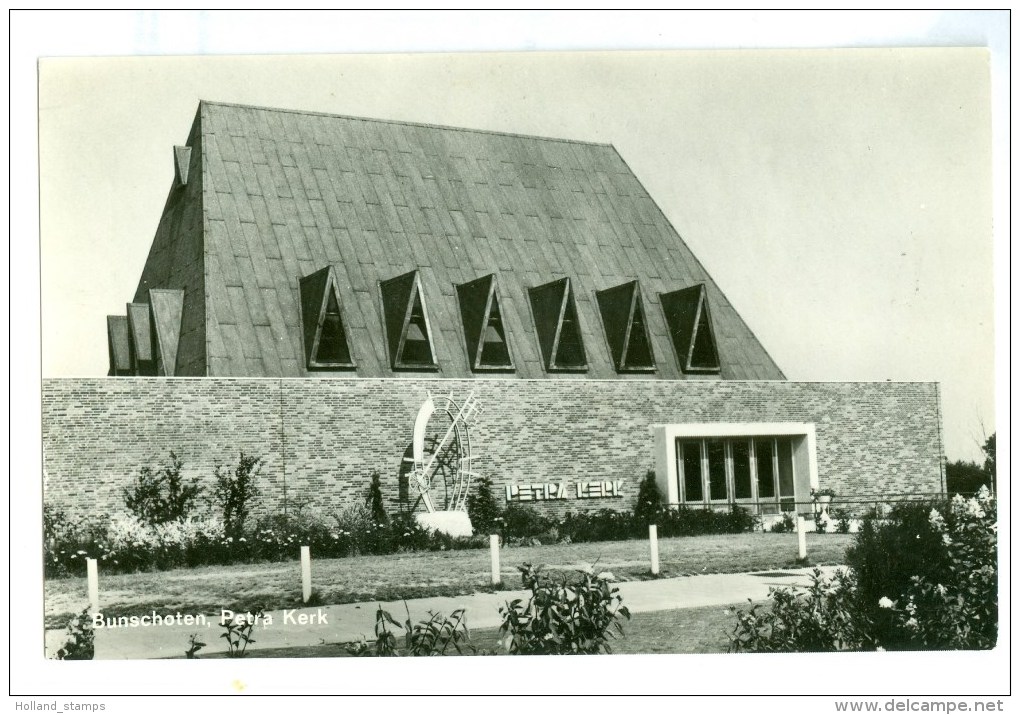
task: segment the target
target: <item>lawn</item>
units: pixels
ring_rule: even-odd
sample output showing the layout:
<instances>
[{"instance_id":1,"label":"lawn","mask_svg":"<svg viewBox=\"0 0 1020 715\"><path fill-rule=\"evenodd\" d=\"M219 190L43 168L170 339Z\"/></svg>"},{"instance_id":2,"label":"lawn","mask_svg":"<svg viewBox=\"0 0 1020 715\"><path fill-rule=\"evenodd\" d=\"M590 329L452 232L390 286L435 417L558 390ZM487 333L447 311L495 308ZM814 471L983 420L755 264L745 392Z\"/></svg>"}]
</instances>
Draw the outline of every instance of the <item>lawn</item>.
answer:
<instances>
[{"instance_id":1,"label":"lawn","mask_svg":"<svg viewBox=\"0 0 1020 715\"><path fill-rule=\"evenodd\" d=\"M215 566L147 573L99 575L104 615L140 615L153 610L213 614L224 608L242 612L260 605L270 609L301 606L299 562L285 562ZM423 552L315 560L313 553L313 580L318 604L330 604L459 595L494 589L489 583L489 550ZM789 534L755 533L659 539L660 573L665 577L791 568L796 565L796 536ZM589 563L613 572L619 581L649 579L648 542L640 540L505 548L501 550L501 575L506 588L520 588L517 566L523 563L543 564L554 570L569 570ZM87 605L85 578L46 579L45 586L46 628L63 628L71 615ZM833 534L808 534L808 554L816 564L840 564L852 536Z\"/></svg>"}]
</instances>

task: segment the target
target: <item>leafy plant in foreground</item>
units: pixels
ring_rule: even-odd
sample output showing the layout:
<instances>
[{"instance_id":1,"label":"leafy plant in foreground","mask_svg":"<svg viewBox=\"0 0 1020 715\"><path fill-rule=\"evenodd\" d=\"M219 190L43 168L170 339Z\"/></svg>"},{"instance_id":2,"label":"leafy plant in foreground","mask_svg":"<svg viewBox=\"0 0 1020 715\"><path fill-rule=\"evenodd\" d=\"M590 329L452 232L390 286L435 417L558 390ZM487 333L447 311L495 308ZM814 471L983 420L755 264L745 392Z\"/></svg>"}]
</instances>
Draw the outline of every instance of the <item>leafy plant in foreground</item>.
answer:
<instances>
[{"instance_id":1,"label":"leafy plant in foreground","mask_svg":"<svg viewBox=\"0 0 1020 715\"><path fill-rule=\"evenodd\" d=\"M188 659L197 659L197 652L207 644L198 640L198 634L190 634L189 639L189 646L185 653L185 657Z\"/></svg>"},{"instance_id":2,"label":"leafy plant in foreground","mask_svg":"<svg viewBox=\"0 0 1020 715\"><path fill-rule=\"evenodd\" d=\"M409 609L404 626L398 623L394 617L380 605L377 608L375 630L375 656L397 656L401 654L398 648L398 640L394 628L403 629L407 654L411 656L444 656L451 645L458 654L463 654L465 647L474 652L473 648L469 643L469 632L467 628L465 609L457 609L447 616L441 613L429 612L429 617L413 625ZM366 655L369 651L367 644L357 643L347 649L352 655Z\"/></svg>"},{"instance_id":3,"label":"leafy plant in foreground","mask_svg":"<svg viewBox=\"0 0 1020 715\"><path fill-rule=\"evenodd\" d=\"M853 608L853 581L842 571L838 571L832 580L824 578L819 568L812 572L810 585L804 590L796 588L770 588L769 604L753 603L749 611L737 611L737 623L730 638L730 652L808 652L856 650L861 648L866 639L854 617Z\"/></svg>"},{"instance_id":4,"label":"leafy plant in foreground","mask_svg":"<svg viewBox=\"0 0 1020 715\"><path fill-rule=\"evenodd\" d=\"M252 636L252 632L256 624L263 616L265 611L260 607L253 613L236 614L233 618L221 621L221 626L225 632L219 637L227 639L227 655L231 658L243 658L246 653L246 649L249 644L256 642Z\"/></svg>"},{"instance_id":5,"label":"leafy plant in foreground","mask_svg":"<svg viewBox=\"0 0 1020 715\"><path fill-rule=\"evenodd\" d=\"M533 592L530 600L515 599L499 609L503 619L499 632L504 646L510 654L581 654L612 653L609 641L617 633L623 635L620 617L630 618L629 610L623 604L619 590L611 585L615 577L608 571L596 575L591 567L579 572L580 580L570 583L564 575L558 581L541 572L541 568L525 563L520 569L524 586Z\"/></svg>"},{"instance_id":6,"label":"leafy plant in foreground","mask_svg":"<svg viewBox=\"0 0 1020 715\"><path fill-rule=\"evenodd\" d=\"M386 657L399 655L397 648L397 639L395 634L388 626L388 624L398 628L402 627L389 612L383 609L380 604L377 609L375 629L376 642L375 643L375 655Z\"/></svg>"},{"instance_id":7,"label":"leafy plant in foreground","mask_svg":"<svg viewBox=\"0 0 1020 715\"><path fill-rule=\"evenodd\" d=\"M87 606L81 613L73 616L69 622L67 632L68 637L63 646L57 652L55 657L59 660L92 660L94 656L94 641L95 637L92 618L89 613L89 609Z\"/></svg>"},{"instance_id":8,"label":"leafy plant in foreground","mask_svg":"<svg viewBox=\"0 0 1020 715\"><path fill-rule=\"evenodd\" d=\"M464 653L463 646L474 652L474 648L468 643L470 635L466 624L465 609L460 608L453 611L449 617L439 613L429 612L429 617L412 626L409 611L407 620L406 641L409 654L413 656L428 656L445 655L451 645L459 655Z\"/></svg>"}]
</instances>

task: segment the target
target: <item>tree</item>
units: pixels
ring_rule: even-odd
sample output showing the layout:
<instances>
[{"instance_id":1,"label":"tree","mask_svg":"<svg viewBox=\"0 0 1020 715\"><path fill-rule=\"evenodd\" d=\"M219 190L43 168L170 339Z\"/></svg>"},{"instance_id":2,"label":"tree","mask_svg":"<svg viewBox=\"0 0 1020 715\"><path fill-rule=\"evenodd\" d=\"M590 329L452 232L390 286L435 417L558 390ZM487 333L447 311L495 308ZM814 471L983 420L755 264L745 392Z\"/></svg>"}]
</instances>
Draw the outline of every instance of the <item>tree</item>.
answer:
<instances>
[{"instance_id":1,"label":"tree","mask_svg":"<svg viewBox=\"0 0 1020 715\"><path fill-rule=\"evenodd\" d=\"M492 533L498 519L501 515L501 510L494 497L492 481L489 477L482 477L477 481L475 492L468 496L467 504L469 517L474 531L479 534Z\"/></svg>"},{"instance_id":2,"label":"tree","mask_svg":"<svg viewBox=\"0 0 1020 715\"><path fill-rule=\"evenodd\" d=\"M201 489L196 480L186 481L182 475L183 461L171 450L168 461L162 466L155 470L147 466L142 468L133 485L123 491L125 504L134 516L144 523L152 526L186 519L194 507Z\"/></svg>"},{"instance_id":3,"label":"tree","mask_svg":"<svg viewBox=\"0 0 1020 715\"><path fill-rule=\"evenodd\" d=\"M225 532L227 536L237 539L243 536L244 523L260 493L257 483L257 479L263 461L261 457L249 456L241 451L238 466L232 471L217 464L215 471L216 481L215 494L216 500L222 512Z\"/></svg>"},{"instance_id":4,"label":"tree","mask_svg":"<svg viewBox=\"0 0 1020 715\"><path fill-rule=\"evenodd\" d=\"M983 468L989 479L991 489L994 493L996 485L996 435L994 432L985 442L982 447L985 457Z\"/></svg>"},{"instance_id":5,"label":"tree","mask_svg":"<svg viewBox=\"0 0 1020 715\"><path fill-rule=\"evenodd\" d=\"M375 472L372 476L367 498L366 505L370 511L373 522L377 524L384 525L388 523L388 517L385 510L383 496L381 488L380 475Z\"/></svg>"},{"instance_id":6,"label":"tree","mask_svg":"<svg viewBox=\"0 0 1020 715\"><path fill-rule=\"evenodd\" d=\"M977 492L982 485L989 485L990 481L988 472L976 463L958 460L953 462L946 462L946 483L947 491L950 495L955 494L971 495Z\"/></svg>"},{"instance_id":7,"label":"tree","mask_svg":"<svg viewBox=\"0 0 1020 715\"><path fill-rule=\"evenodd\" d=\"M635 516L640 523L646 525L655 524L662 507L662 497L656 482L656 476L654 470L649 470L639 485L637 500L634 511Z\"/></svg>"}]
</instances>

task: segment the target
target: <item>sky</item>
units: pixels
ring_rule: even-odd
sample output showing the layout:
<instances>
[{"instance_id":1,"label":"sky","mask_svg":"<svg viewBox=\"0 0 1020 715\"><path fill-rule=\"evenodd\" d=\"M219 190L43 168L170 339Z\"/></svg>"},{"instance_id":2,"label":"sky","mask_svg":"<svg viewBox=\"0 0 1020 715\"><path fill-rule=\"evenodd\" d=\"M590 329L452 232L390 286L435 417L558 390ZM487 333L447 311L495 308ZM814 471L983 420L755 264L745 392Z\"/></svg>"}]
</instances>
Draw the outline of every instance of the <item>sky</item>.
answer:
<instances>
[{"instance_id":1,"label":"sky","mask_svg":"<svg viewBox=\"0 0 1020 715\"><path fill-rule=\"evenodd\" d=\"M609 142L615 146L790 380L933 380L941 383L947 456L980 459L977 444L997 427L1008 435L1008 385L1008 14L983 12L645 12L393 13L53 12L31 15L21 10L10 17L12 138L11 333L20 349L11 352L13 474L39 474L39 376L106 375L105 315L122 312L132 296L172 180L172 145L185 142L199 98ZM973 693L1002 692L1008 673L1008 627L997 653L883 653L883 669L847 654L762 661L735 679L712 658L630 657L611 667L612 677L592 679L586 664L515 663L510 679L475 658L457 666L464 686L505 690L507 683L556 692L581 684L590 691L676 692L693 684L704 692L887 692L946 692L945 672L968 672L947 687ZM195 692L229 693L242 676L258 691L318 693L379 682L379 691L450 689L451 680L417 664L387 664L386 679L351 662L347 679L313 664L281 669L279 661L252 661L242 674L233 663L209 661L201 674L131 662L74 674L29 657L12 664L15 687L34 692L165 693L169 682ZM12 641L34 648L41 619L41 573L32 549L12 552L14 572L28 575L12 593ZM12 526L33 534L41 518L38 480L12 477ZM212 54L447 52L526 50L526 55L274 58L264 62ZM988 46L993 50L992 95L984 51L808 51L816 47ZM804 49L767 52L620 54L625 51L710 47ZM1001 383L996 386L993 369L993 314L998 329ZM683 679L647 677L648 667L677 667ZM762 713L789 709L785 699L756 700ZM610 50L612 55L539 55L536 51ZM997 291L993 292L992 204L995 195ZM179 707L170 698L140 703L152 713ZM1009 519L1003 519L1001 547L1008 565ZM988 136L993 116L1000 121L994 154Z\"/></svg>"},{"instance_id":2,"label":"sky","mask_svg":"<svg viewBox=\"0 0 1020 715\"><path fill-rule=\"evenodd\" d=\"M439 124L612 143L791 381L935 381L941 383L947 456L977 460L983 436L994 431L991 133L989 54L974 48L611 53L52 59L41 62L39 87L43 376L105 375L108 363L104 316L123 313L141 273L173 177L172 146L185 142L200 99Z\"/></svg>"}]
</instances>

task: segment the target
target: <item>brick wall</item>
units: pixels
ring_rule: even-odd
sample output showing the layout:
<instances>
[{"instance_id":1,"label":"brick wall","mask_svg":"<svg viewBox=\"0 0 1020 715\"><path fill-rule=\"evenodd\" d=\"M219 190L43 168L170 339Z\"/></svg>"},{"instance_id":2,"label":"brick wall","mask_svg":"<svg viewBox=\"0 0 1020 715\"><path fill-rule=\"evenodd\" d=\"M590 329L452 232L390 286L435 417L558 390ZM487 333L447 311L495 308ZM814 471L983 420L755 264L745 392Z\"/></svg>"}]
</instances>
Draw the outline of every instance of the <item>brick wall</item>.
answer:
<instances>
[{"instance_id":1,"label":"brick wall","mask_svg":"<svg viewBox=\"0 0 1020 715\"><path fill-rule=\"evenodd\" d=\"M536 503L543 509L632 508L639 480L654 464L652 425L658 423L710 422L813 422L816 426L819 483L841 494L933 493L941 490L940 444L937 385L930 383L821 383L706 381L451 380L405 379L220 379L98 378L43 381L43 433L46 500L69 509L93 508L105 513L123 509L122 490L143 465L157 463L172 449L185 461L185 472L209 482L216 463L236 464L239 450L265 457L262 482L267 510L299 500L325 511L363 500L372 473L378 470L393 511L400 497L398 473L410 441L415 416L428 391L462 401L472 389L483 410L471 425L477 471L491 477L501 493L504 484L586 479L623 479L623 497Z\"/></svg>"}]
</instances>

